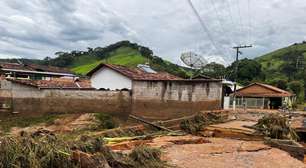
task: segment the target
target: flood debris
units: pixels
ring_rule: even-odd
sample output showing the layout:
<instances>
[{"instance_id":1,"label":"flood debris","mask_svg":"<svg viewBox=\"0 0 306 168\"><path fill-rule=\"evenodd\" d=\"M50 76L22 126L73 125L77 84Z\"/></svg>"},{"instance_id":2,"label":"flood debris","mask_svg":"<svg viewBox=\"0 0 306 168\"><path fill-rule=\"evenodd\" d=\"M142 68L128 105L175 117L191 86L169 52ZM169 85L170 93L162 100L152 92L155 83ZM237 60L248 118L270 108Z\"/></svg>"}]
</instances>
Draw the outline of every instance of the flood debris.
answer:
<instances>
[{"instance_id":1,"label":"flood debris","mask_svg":"<svg viewBox=\"0 0 306 168\"><path fill-rule=\"evenodd\" d=\"M300 144L293 140L287 140L277 139L265 138L264 143L276 148L280 149L287 152L293 157L299 160L303 161L304 159L304 149L303 145Z\"/></svg>"},{"instance_id":2,"label":"flood debris","mask_svg":"<svg viewBox=\"0 0 306 168\"><path fill-rule=\"evenodd\" d=\"M299 138L297 134L294 130L295 129L291 128L288 118L278 113L273 113L271 114L265 115L263 118L259 119L257 123L252 127L256 129L256 130L260 132L266 136L275 139L281 139L298 140Z\"/></svg>"},{"instance_id":3,"label":"flood debris","mask_svg":"<svg viewBox=\"0 0 306 168\"><path fill-rule=\"evenodd\" d=\"M85 138L75 141L65 141L55 135L44 134L40 134L37 136L31 136L25 133L23 136L17 137L11 137L7 136L0 139L0 168L105 168L112 167L121 168L154 167L167 167L166 163L160 159L161 153L158 149L143 146L134 148L130 154L126 154L115 152L106 146L102 138Z\"/></svg>"},{"instance_id":4,"label":"flood debris","mask_svg":"<svg viewBox=\"0 0 306 168\"><path fill-rule=\"evenodd\" d=\"M200 113L189 119L184 119L186 120L181 121L180 126L181 129L186 132L194 135L200 134L198 133L203 130L203 127L213 124L224 122L227 118L220 113L216 113L212 112L213 113Z\"/></svg>"},{"instance_id":5,"label":"flood debris","mask_svg":"<svg viewBox=\"0 0 306 168\"><path fill-rule=\"evenodd\" d=\"M160 130L169 131L167 132L172 132L173 130L167 128L156 124L145 120L137 116L131 115L129 115L129 117L136 120L149 125Z\"/></svg>"}]
</instances>

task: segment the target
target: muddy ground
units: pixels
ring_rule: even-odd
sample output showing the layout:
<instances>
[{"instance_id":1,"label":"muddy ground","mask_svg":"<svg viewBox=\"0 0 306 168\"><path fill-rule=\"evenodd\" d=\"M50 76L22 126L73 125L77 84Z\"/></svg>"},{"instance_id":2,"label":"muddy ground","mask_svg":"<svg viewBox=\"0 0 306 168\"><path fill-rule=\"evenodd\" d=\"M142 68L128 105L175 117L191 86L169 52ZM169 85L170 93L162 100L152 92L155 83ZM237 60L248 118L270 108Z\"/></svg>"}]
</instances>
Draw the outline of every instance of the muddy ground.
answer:
<instances>
[{"instance_id":1,"label":"muddy ground","mask_svg":"<svg viewBox=\"0 0 306 168\"><path fill-rule=\"evenodd\" d=\"M213 124L203 129L201 136L174 134L177 136L171 136L166 134L162 134L148 138L142 139L130 139L125 136L126 140L119 141L114 143L106 144L112 150L123 153L129 153L135 146L146 145L161 149L163 153L161 158L173 166L181 168L197 168L201 167L210 168L259 168L273 168L277 167L284 168L301 168L306 166L303 162L292 157L286 152L276 148L273 148L263 143L262 137L254 134L254 130L244 127L253 125L258 118L264 114L244 113L240 114L242 115L230 116L231 120L226 123L217 124ZM34 132L40 129L47 130L53 133L61 135L67 135L74 133L80 136L84 135L97 136L105 136L104 132L111 132L110 130L92 129L99 123L93 114L79 114L77 115L69 115L56 119L50 123L42 123L23 128L17 127L12 128L9 134L17 135L24 131L29 132ZM131 128L140 131L146 128L142 126Z\"/></svg>"}]
</instances>

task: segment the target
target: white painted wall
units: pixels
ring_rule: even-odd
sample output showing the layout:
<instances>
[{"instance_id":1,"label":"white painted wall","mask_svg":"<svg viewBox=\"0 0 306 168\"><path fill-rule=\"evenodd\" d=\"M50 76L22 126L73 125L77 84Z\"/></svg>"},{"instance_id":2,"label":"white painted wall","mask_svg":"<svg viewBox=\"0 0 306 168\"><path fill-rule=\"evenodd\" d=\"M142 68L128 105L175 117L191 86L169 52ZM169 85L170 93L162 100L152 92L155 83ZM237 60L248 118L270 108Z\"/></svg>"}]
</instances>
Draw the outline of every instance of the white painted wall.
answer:
<instances>
[{"instance_id":1,"label":"white painted wall","mask_svg":"<svg viewBox=\"0 0 306 168\"><path fill-rule=\"evenodd\" d=\"M103 88L112 90L121 89L125 88L130 89L132 88L132 80L125 76L107 67L103 67L94 73L90 78L92 87L93 87L97 89Z\"/></svg>"},{"instance_id":2,"label":"white painted wall","mask_svg":"<svg viewBox=\"0 0 306 168\"><path fill-rule=\"evenodd\" d=\"M230 97L228 96L224 96L224 105L223 103L224 109L230 109Z\"/></svg>"}]
</instances>

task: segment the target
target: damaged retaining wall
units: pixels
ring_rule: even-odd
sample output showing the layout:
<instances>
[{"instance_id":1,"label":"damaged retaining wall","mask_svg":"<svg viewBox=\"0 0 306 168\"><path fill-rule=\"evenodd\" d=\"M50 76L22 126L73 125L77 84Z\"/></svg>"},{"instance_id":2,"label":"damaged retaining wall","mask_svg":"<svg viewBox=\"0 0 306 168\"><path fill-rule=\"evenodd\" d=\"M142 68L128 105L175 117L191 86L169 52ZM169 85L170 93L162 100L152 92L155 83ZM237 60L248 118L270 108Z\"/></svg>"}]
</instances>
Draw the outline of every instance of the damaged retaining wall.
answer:
<instances>
[{"instance_id":1,"label":"damaged retaining wall","mask_svg":"<svg viewBox=\"0 0 306 168\"><path fill-rule=\"evenodd\" d=\"M154 120L165 120L187 116L192 115L200 111L206 110L216 110L221 108L222 89L222 85L220 81L216 80L181 80L179 81L133 81L132 109L132 113L138 116L142 116L144 118Z\"/></svg>"},{"instance_id":2,"label":"damaged retaining wall","mask_svg":"<svg viewBox=\"0 0 306 168\"><path fill-rule=\"evenodd\" d=\"M129 91L109 91L87 90L54 89L39 89L34 87L23 85L17 83L13 83L9 81L1 80L1 86L0 93L2 108L8 108L7 112L12 112L17 113L20 115L40 115L48 113L96 113L101 112L106 113L110 113L115 116L121 118L126 119L130 113L131 109L131 97Z\"/></svg>"}]
</instances>

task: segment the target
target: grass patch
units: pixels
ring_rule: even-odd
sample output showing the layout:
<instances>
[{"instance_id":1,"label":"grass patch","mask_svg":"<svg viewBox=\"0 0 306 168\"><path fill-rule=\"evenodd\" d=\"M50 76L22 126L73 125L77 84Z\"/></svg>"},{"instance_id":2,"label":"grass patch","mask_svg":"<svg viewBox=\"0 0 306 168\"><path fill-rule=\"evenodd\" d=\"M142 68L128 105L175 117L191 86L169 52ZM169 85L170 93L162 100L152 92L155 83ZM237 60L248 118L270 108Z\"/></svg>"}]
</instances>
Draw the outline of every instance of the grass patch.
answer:
<instances>
[{"instance_id":1,"label":"grass patch","mask_svg":"<svg viewBox=\"0 0 306 168\"><path fill-rule=\"evenodd\" d=\"M22 117L18 116L14 117L8 117L4 119L1 119L0 123L0 127L2 131L7 132L9 132L12 127L20 127L22 128L43 123L45 123L48 125L52 124L54 120L60 117L59 115L41 115L43 116L35 117Z\"/></svg>"},{"instance_id":2,"label":"grass patch","mask_svg":"<svg viewBox=\"0 0 306 168\"><path fill-rule=\"evenodd\" d=\"M103 62L101 61L96 61L96 62L89 64L84 65L75 67L75 68L70 69L77 74L85 75L90 71L100 64L101 63Z\"/></svg>"}]
</instances>

